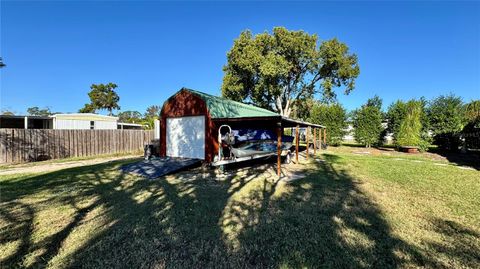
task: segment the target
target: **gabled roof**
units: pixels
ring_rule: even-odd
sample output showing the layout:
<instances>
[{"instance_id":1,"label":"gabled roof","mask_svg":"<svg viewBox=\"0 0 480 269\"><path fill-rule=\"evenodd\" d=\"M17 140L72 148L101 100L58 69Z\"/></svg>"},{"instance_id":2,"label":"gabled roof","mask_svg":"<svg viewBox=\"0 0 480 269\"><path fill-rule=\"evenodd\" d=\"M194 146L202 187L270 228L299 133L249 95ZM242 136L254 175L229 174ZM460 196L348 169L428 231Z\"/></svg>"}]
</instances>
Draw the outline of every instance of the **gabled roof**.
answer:
<instances>
[{"instance_id":1,"label":"gabled roof","mask_svg":"<svg viewBox=\"0 0 480 269\"><path fill-rule=\"evenodd\" d=\"M245 104L224 98L215 96L201 92L185 88L181 89L187 91L188 91L204 100L206 104L212 119L233 118L241 118L264 117L279 117L279 114L273 112L265 109L250 105Z\"/></svg>"},{"instance_id":2,"label":"gabled roof","mask_svg":"<svg viewBox=\"0 0 480 269\"><path fill-rule=\"evenodd\" d=\"M186 88L182 88L179 92L186 91L202 99L206 104L212 119L234 119L239 120L243 118L266 118L278 120L285 127L294 127L296 126L305 127L312 126L310 127L326 128L325 126L311 123L282 116L279 114L265 109L220 97Z\"/></svg>"}]
</instances>

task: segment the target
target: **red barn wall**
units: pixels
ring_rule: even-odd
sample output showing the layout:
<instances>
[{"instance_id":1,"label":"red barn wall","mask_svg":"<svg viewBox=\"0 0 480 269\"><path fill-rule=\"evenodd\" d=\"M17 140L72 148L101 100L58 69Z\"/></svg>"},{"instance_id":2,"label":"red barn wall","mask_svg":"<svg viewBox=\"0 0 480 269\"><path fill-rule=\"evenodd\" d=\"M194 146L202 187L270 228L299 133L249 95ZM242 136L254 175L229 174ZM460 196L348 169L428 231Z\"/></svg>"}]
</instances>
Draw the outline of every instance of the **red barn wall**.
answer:
<instances>
[{"instance_id":1,"label":"red barn wall","mask_svg":"<svg viewBox=\"0 0 480 269\"><path fill-rule=\"evenodd\" d=\"M166 156L166 119L170 117L198 116L205 115L205 162L212 162L215 154L218 150L218 146L216 126L212 120L205 102L199 97L186 90L182 90L167 100L162 108L160 122L160 156Z\"/></svg>"}]
</instances>

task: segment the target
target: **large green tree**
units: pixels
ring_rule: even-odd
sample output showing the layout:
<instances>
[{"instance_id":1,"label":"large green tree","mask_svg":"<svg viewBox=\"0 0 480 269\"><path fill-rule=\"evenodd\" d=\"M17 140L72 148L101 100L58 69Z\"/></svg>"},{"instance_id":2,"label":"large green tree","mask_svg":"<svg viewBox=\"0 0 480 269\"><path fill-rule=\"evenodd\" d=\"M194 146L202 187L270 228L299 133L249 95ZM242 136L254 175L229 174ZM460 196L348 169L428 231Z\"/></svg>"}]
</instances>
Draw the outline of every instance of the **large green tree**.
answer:
<instances>
[{"instance_id":1,"label":"large green tree","mask_svg":"<svg viewBox=\"0 0 480 269\"><path fill-rule=\"evenodd\" d=\"M96 107L91 103L86 103L83 108L79 109L79 113L95 113L96 111Z\"/></svg>"},{"instance_id":2,"label":"large green tree","mask_svg":"<svg viewBox=\"0 0 480 269\"><path fill-rule=\"evenodd\" d=\"M293 101L292 103L292 107L290 117L295 119L306 120L311 116L311 112L316 102L317 101L312 98L303 98Z\"/></svg>"},{"instance_id":3,"label":"large green tree","mask_svg":"<svg viewBox=\"0 0 480 269\"><path fill-rule=\"evenodd\" d=\"M375 145L380 143L380 135L383 129L382 124L382 120L383 118L381 109L381 99L376 96L373 98L369 99L365 105L353 112L353 118L354 136L356 141L368 147Z\"/></svg>"},{"instance_id":4,"label":"large green tree","mask_svg":"<svg viewBox=\"0 0 480 269\"><path fill-rule=\"evenodd\" d=\"M432 100L428 108L428 118L430 122L430 126L434 139L434 143L438 145L440 148L450 150L457 150L461 142L460 139L460 134L465 124L464 110L463 103L461 98L452 94L450 95L442 95Z\"/></svg>"},{"instance_id":5,"label":"large green tree","mask_svg":"<svg viewBox=\"0 0 480 269\"><path fill-rule=\"evenodd\" d=\"M336 39L327 40L318 44L318 39L316 35L311 35L303 31L291 31L281 27L275 27L272 34L266 32L253 36L249 30L244 31L234 42L233 46L227 54L227 63L224 67L224 75L222 87L222 95L233 100L248 102L277 112L285 116L290 116L292 104L297 100L313 98L316 93L322 93L324 98L328 100L334 100L336 96L334 89L343 86L345 94L349 94L354 88L356 79L360 71L356 55L349 52L348 46Z\"/></svg>"},{"instance_id":6,"label":"large green tree","mask_svg":"<svg viewBox=\"0 0 480 269\"><path fill-rule=\"evenodd\" d=\"M310 122L327 126L328 135L327 136L327 144L337 146L341 144L346 133L345 129L347 128L347 113L345 109L341 104L337 103L328 104L316 102L313 107L311 111L309 120Z\"/></svg>"},{"instance_id":7,"label":"large green tree","mask_svg":"<svg viewBox=\"0 0 480 269\"><path fill-rule=\"evenodd\" d=\"M87 112L93 113L97 110L101 110L104 109L108 111L110 116L113 114L113 109L121 109L118 103L120 99L118 95L115 91L117 85L113 83L109 83L107 84L91 84L91 90L88 94L90 100L90 104L85 104L84 108L80 109L80 112L88 113Z\"/></svg>"}]
</instances>

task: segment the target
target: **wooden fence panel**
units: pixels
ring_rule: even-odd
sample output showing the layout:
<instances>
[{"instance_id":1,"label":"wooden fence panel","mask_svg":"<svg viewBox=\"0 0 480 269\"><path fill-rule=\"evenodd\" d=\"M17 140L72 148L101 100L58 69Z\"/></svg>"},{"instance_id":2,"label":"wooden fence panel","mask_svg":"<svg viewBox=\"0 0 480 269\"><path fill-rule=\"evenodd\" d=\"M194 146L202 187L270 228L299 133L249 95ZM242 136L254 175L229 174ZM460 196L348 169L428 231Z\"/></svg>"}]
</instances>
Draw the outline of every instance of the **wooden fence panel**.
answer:
<instances>
[{"instance_id":1,"label":"wooden fence panel","mask_svg":"<svg viewBox=\"0 0 480 269\"><path fill-rule=\"evenodd\" d=\"M153 131L149 130L55 130L33 129L0 129L0 163L19 163L33 161L74 157L83 157L107 154L126 153L136 153L142 151L144 145L151 142L154 136Z\"/></svg>"}]
</instances>

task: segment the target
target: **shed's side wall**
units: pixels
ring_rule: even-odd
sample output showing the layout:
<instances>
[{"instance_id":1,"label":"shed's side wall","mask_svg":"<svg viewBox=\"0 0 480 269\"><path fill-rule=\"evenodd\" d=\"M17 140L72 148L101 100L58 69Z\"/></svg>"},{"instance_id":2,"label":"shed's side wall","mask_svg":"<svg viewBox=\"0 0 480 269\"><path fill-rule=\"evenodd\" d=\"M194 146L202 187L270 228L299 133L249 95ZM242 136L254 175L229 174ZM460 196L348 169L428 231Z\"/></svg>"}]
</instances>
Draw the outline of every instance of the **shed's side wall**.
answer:
<instances>
[{"instance_id":1,"label":"shed's side wall","mask_svg":"<svg viewBox=\"0 0 480 269\"><path fill-rule=\"evenodd\" d=\"M162 109L160 121L160 156L166 156L166 119L170 117L198 116L203 114L205 117L205 161L209 162L213 161L213 158L218 149L218 144L216 136L216 128L211 118L206 105L203 100L187 91L181 91L166 101Z\"/></svg>"}]
</instances>

